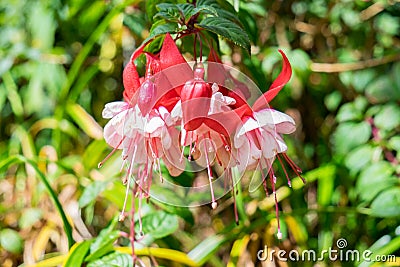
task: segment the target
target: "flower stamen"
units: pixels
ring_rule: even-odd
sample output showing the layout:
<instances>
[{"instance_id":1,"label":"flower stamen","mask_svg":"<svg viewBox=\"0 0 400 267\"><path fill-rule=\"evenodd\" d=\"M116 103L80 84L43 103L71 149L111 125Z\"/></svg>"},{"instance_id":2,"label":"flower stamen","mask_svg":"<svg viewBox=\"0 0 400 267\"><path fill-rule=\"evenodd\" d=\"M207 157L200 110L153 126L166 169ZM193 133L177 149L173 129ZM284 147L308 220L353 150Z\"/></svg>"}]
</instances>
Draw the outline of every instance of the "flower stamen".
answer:
<instances>
[{"instance_id":1,"label":"flower stamen","mask_svg":"<svg viewBox=\"0 0 400 267\"><path fill-rule=\"evenodd\" d=\"M125 135L120 141L117 146L113 148L113 149L102 161L98 163L98 168L101 168L108 159L117 151L124 140L125 139Z\"/></svg>"},{"instance_id":2,"label":"flower stamen","mask_svg":"<svg viewBox=\"0 0 400 267\"><path fill-rule=\"evenodd\" d=\"M278 153L277 155L276 155L281 166L284 172L287 179L288 186L291 187L292 187L290 178L289 177L285 167Z\"/></svg>"},{"instance_id":3,"label":"flower stamen","mask_svg":"<svg viewBox=\"0 0 400 267\"><path fill-rule=\"evenodd\" d=\"M209 160L208 153L208 148L206 143L207 141L207 140L204 135L203 137L204 143L204 150L207 166L208 175L210 188L211 192L212 202L212 207L214 210L217 206L217 202L215 201L215 197L214 195L212 182L213 176L212 171Z\"/></svg>"},{"instance_id":4,"label":"flower stamen","mask_svg":"<svg viewBox=\"0 0 400 267\"><path fill-rule=\"evenodd\" d=\"M305 185L306 181L303 177L302 177L300 173L302 173L301 167L300 169L291 159L290 159L286 153L280 153L282 154L284 158L288 163L295 173L302 181Z\"/></svg>"},{"instance_id":5,"label":"flower stamen","mask_svg":"<svg viewBox=\"0 0 400 267\"><path fill-rule=\"evenodd\" d=\"M275 210L277 221L278 228L278 232L277 235L278 239L282 239L282 234L280 228L279 210L278 205L277 196L276 192L275 183L272 181L276 180L276 177L272 168L272 166L269 173L269 174L271 185L273 192L275 204Z\"/></svg>"}]
</instances>

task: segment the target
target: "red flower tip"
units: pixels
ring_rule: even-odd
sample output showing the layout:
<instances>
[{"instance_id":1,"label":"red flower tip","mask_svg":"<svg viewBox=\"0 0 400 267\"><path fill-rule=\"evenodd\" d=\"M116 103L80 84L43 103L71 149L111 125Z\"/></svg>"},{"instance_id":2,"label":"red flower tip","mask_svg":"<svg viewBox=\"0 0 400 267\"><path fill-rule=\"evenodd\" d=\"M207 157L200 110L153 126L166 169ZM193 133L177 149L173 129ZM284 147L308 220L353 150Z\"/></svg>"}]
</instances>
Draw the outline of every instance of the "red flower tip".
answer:
<instances>
[{"instance_id":1,"label":"red flower tip","mask_svg":"<svg viewBox=\"0 0 400 267\"><path fill-rule=\"evenodd\" d=\"M163 70L169 67L184 63L186 63L186 61L183 57L171 36L169 33L167 33L164 40L160 53L160 59L161 67Z\"/></svg>"},{"instance_id":2,"label":"red flower tip","mask_svg":"<svg viewBox=\"0 0 400 267\"><path fill-rule=\"evenodd\" d=\"M140 86L140 81L138 73L134 64L132 60L131 59L125 67L123 73L123 80L124 90L123 95L125 99L126 102L130 102L130 101Z\"/></svg>"},{"instance_id":3,"label":"red flower tip","mask_svg":"<svg viewBox=\"0 0 400 267\"><path fill-rule=\"evenodd\" d=\"M291 65L288 59L282 50L278 50L281 54L283 58L283 64L281 72L271 85L268 91L265 93L258 99L256 101L253 106L253 110L257 111L268 106L268 104L279 92L288 82L290 79L292 74L292 70Z\"/></svg>"}]
</instances>

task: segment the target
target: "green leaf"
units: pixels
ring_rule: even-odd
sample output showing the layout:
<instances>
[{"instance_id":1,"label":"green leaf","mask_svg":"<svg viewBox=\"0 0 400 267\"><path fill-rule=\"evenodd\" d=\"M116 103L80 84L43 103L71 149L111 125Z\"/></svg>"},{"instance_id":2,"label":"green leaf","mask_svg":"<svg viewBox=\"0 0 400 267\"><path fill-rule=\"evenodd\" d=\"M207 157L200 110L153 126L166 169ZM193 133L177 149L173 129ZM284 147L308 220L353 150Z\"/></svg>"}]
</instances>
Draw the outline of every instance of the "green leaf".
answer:
<instances>
[{"instance_id":1,"label":"green leaf","mask_svg":"<svg viewBox=\"0 0 400 267\"><path fill-rule=\"evenodd\" d=\"M217 14L217 16L228 20L242 27L241 21L239 19L234 8L228 1L222 0L200 0L196 2L196 6L199 8L213 8Z\"/></svg>"},{"instance_id":2,"label":"green leaf","mask_svg":"<svg viewBox=\"0 0 400 267\"><path fill-rule=\"evenodd\" d=\"M338 107L342 99L342 96L340 92L338 91L333 91L333 92L326 96L324 100L325 105L329 111L335 111Z\"/></svg>"},{"instance_id":3,"label":"green leaf","mask_svg":"<svg viewBox=\"0 0 400 267\"><path fill-rule=\"evenodd\" d=\"M177 4L178 7L181 14L182 15L183 13L183 16L185 23L189 21L191 17L201 11L194 11L195 9L194 5L189 3L183 3L181 4Z\"/></svg>"},{"instance_id":4,"label":"green leaf","mask_svg":"<svg viewBox=\"0 0 400 267\"><path fill-rule=\"evenodd\" d=\"M382 32L390 35L394 35L398 34L400 27L399 19L395 17L385 13L383 13L376 18L375 23L375 27Z\"/></svg>"},{"instance_id":5,"label":"green leaf","mask_svg":"<svg viewBox=\"0 0 400 267\"><path fill-rule=\"evenodd\" d=\"M190 204L190 203L186 197L185 199L185 192L180 191L176 192L167 188L157 185L152 185L150 192L151 197L156 199L157 201L165 203L170 205L181 206L186 206Z\"/></svg>"},{"instance_id":6,"label":"green leaf","mask_svg":"<svg viewBox=\"0 0 400 267\"><path fill-rule=\"evenodd\" d=\"M194 218L192 213L187 206L187 200L178 193L173 191L168 188L164 187L165 186L152 185L150 192L151 197L150 200L165 211L170 213L175 214L182 218L187 222L194 225Z\"/></svg>"},{"instance_id":7,"label":"green leaf","mask_svg":"<svg viewBox=\"0 0 400 267\"><path fill-rule=\"evenodd\" d=\"M115 230L114 229L118 221L117 218L119 217L115 217L111 222L109 226L101 231L98 237L96 237L90 247L90 254L86 257L85 261L91 261L99 258L113 250L113 244L118 237L120 236L119 231Z\"/></svg>"},{"instance_id":8,"label":"green leaf","mask_svg":"<svg viewBox=\"0 0 400 267\"><path fill-rule=\"evenodd\" d=\"M392 150L396 150L399 155L400 153L400 136L395 136L391 138L390 137L388 144L388 148Z\"/></svg>"},{"instance_id":9,"label":"green leaf","mask_svg":"<svg viewBox=\"0 0 400 267\"><path fill-rule=\"evenodd\" d=\"M338 122L342 122L356 120L361 120L363 115L355 106L353 102L349 102L351 103L347 103L341 106L336 117L336 118Z\"/></svg>"},{"instance_id":10,"label":"green leaf","mask_svg":"<svg viewBox=\"0 0 400 267\"><path fill-rule=\"evenodd\" d=\"M336 166L332 164L326 164L328 165L323 165L319 167L312 170L308 171L303 175L307 183L310 183L318 179L332 179L334 176L336 172ZM296 177L296 178L292 180L292 187L294 190L298 190L304 187L304 183L303 182L300 178Z\"/></svg>"},{"instance_id":11,"label":"green leaf","mask_svg":"<svg viewBox=\"0 0 400 267\"><path fill-rule=\"evenodd\" d=\"M392 188L382 192L378 195L372 203L371 206L372 211L371 215L379 217L395 217L400 216L400 188L396 187L397 188Z\"/></svg>"},{"instance_id":12,"label":"green leaf","mask_svg":"<svg viewBox=\"0 0 400 267\"><path fill-rule=\"evenodd\" d=\"M128 254L118 252L114 252L114 253L108 255L102 258L89 263L86 267L118 267L122 266L129 267L133 266L132 256Z\"/></svg>"},{"instance_id":13,"label":"green leaf","mask_svg":"<svg viewBox=\"0 0 400 267\"><path fill-rule=\"evenodd\" d=\"M108 184L108 181L95 181L89 185L84 189L83 193L79 199L78 203L81 208L86 206L88 205L95 200L98 195L105 189Z\"/></svg>"},{"instance_id":14,"label":"green leaf","mask_svg":"<svg viewBox=\"0 0 400 267\"><path fill-rule=\"evenodd\" d=\"M384 105L381 111L375 116L374 121L375 125L379 128L387 130L392 130L400 125L400 108L398 105L394 104L387 104L389 105Z\"/></svg>"},{"instance_id":15,"label":"green leaf","mask_svg":"<svg viewBox=\"0 0 400 267\"><path fill-rule=\"evenodd\" d=\"M161 21L159 22L154 24L150 30L150 36L142 43L145 43L147 39L151 38L152 39L157 36L168 33L173 33L177 32L178 25L176 23L172 22L164 23L166 22Z\"/></svg>"},{"instance_id":16,"label":"green leaf","mask_svg":"<svg viewBox=\"0 0 400 267\"><path fill-rule=\"evenodd\" d=\"M177 33L178 31L178 24L175 22L165 22L164 20L160 20L156 22L155 22L150 30L150 35L144 40L140 46L140 47L144 46L152 40L157 38L159 36L168 33ZM152 52L154 51L149 51Z\"/></svg>"},{"instance_id":17,"label":"green leaf","mask_svg":"<svg viewBox=\"0 0 400 267\"><path fill-rule=\"evenodd\" d=\"M375 70L371 69L367 69L358 71L352 73L352 84L354 88L357 92L364 92L366 88L373 80L376 76L376 74ZM347 72L350 73L352 72Z\"/></svg>"},{"instance_id":18,"label":"green leaf","mask_svg":"<svg viewBox=\"0 0 400 267\"><path fill-rule=\"evenodd\" d=\"M88 169L90 169L97 168L99 163L106 156L101 153L109 148L109 147L103 138L99 140L93 140L86 148L84 152L82 157L83 159L83 165Z\"/></svg>"},{"instance_id":19,"label":"green leaf","mask_svg":"<svg viewBox=\"0 0 400 267\"><path fill-rule=\"evenodd\" d=\"M64 267L70 267L81 266L83 265L84 259L89 250L92 240L87 240L80 243L76 243L71 249L63 266Z\"/></svg>"},{"instance_id":20,"label":"green leaf","mask_svg":"<svg viewBox=\"0 0 400 267\"><path fill-rule=\"evenodd\" d=\"M120 196L124 196L126 190L126 186L121 183L123 182L119 181L112 182L110 187L103 191L102 196L105 198L110 202L117 206L119 210L122 210L124 203L124 197ZM130 210L131 208L132 199L132 195L130 194L129 193L126 205L126 210ZM115 168L118 165L114 165Z\"/></svg>"},{"instance_id":21,"label":"green leaf","mask_svg":"<svg viewBox=\"0 0 400 267\"><path fill-rule=\"evenodd\" d=\"M400 99L400 88L398 89L394 86L393 85L393 81L387 76L383 76L379 78L370 83L366 89L366 95L370 102L374 104L377 103L384 103L390 101L395 101L399 99Z\"/></svg>"},{"instance_id":22,"label":"green leaf","mask_svg":"<svg viewBox=\"0 0 400 267\"><path fill-rule=\"evenodd\" d=\"M367 164L371 162L373 154L374 154L374 148L372 147L368 144L366 144L358 147L352 150L346 155L345 162L346 167L350 169L353 172L357 172L364 168Z\"/></svg>"},{"instance_id":23,"label":"green leaf","mask_svg":"<svg viewBox=\"0 0 400 267\"><path fill-rule=\"evenodd\" d=\"M218 16L218 14L217 10L213 7L209 5L197 5L196 7L192 9L190 13L188 13L188 16L193 16L199 13L203 13L213 15L214 17Z\"/></svg>"},{"instance_id":24,"label":"green leaf","mask_svg":"<svg viewBox=\"0 0 400 267\"><path fill-rule=\"evenodd\" d=\"M104 234L100 234L95 240L92 244L90 248L90 253L85 260L86 261L91 261L99 258L113 250L113 244L120 236L119 231L115 230L109 233L107 232Z\"/></svg>"},{"instance_id":25,"label":"green leaf","mask_svg":"<svg viewBox=\"0 0 400 267\"><path fill-rule=\"evenodd\" d=\"M172 214L167 213L163 211L157 211L146 216L142 219L143 231L144 235L149 235L155 239L158 239L169 235L173 233L177 230L179 225L177 216ZM136 225L137 228L140 225Z\"/></svg>"},{"instance_id":26,"label":"green leaf","mask_svg":"<svg viewBox=\"0 0 400 267\"><path fill-rule=\"evenodd\" d=\"M213 255L220 247L220 246L226 242L226 238L224 236L220 235L212 235L204 240L188 253L188 256L193 260L201 265L203 265L211 255Z\"/></svg>"},{"instance_id":27,"label":"green leaf","mask_svg":"<svg viewBox=\"0 0 400 267\"><path fill-rule=\"evenodd\" d=\"M353 102L356 109L364 114L365 110L369 104L367 99L363 96L358 96Z\"/></svg>"},{"instance_id":28,"label":"green leaf","mask_svg":"<svg viewBox=\"0 0 400 267\"><path fill-rule=\"evenodd\" d=\"M11 108L16 117L20 117L24 114L24 109L20 95L18 93L18 89L11 74L7 72L3 74L2 78L4 86L5 90L6 88L6 93L11 106Z\"/></svg>"},{"instance_id":29,"label":"green leaf","mask_svg":"<svg viewBox=\"0 0 400 267\"><path fill-rule=\"evenodd\" d=\"M157 206L161 207L164 211L177 215L183 219L188 223L192 225L194 224L194 218L192 213L189 208L185 207L180 207L167 204L158 201L152 198L150 198L151 202L154 202Z\"/></svg>"},{"instance_id":30,"label":"green leaf","mask_svg":"<svg viewBox=\"0 0 400 267\"><path fill-rule=\"evenodd\" d=\"M302 80L306 80L308 77L309 72L310 74L310 67L311 61L309 56L307 53L300 49L297 49L290 51L288 56L291 60L291 62L295 62L292 67L294 71L297 75L298 73Z\"/></svg>"},{"instance_id":31,"label":"green leaf","mask_svg":"<svg viewBox=\"0 0 400 267\"><path fill-rule=\"evenodd\" d=\"M372 255L390 255L394 256L393 253L394 253L400 249L400 236L398 236L390 240L390 242L386 243L382 246L376 249L371 250L375 253Z\"/></svg>"},{"instance_id":32,"label":"green leaf","mask_svg":"<svg viewBox=\"0 0 400 267\"><path fill-rule=\"evenodd\" d=\"M394 171L390 163L381 161L374 164L367 166L361 173L357 181L356 188L359 195L362 200L366 201L370 201L375 198L378 193L385 189L393 186L397 182L397 178L393 177L392 175Z\"/></svg>"},{"instance_id":33,"label":"green leaf","mask_svg":"<svg viewBox=\"0 0 400 267\"><path fill-rule=\"evenodd\" d=\"M159 12L158 13L154 15L153 19L160 18L164 19L169 22L178 22L181 17L182 17L183 13L178 6L178 5L170 3L163 3L156 5L156 7Z\"/></svg>"},{"instance_id":34,"label":"green leaf","mask_svg":"<svg viewBox=\"0 0 400 267\"><path fill-rule=\"evenodd\" d=\"M114 230L118 222L118 217L116 216L105 229L101 230L100 234L94 240L90 247L90 252L89 256L87 256L85 260L89 261L100 258L102 256L113 250L112 245L114 242L119 236L119 232L116 230Z\"/></svg>"},{"instance_id":35,"label":"green leaf","mask_svg":"<svg viewBox=\"0 0 400 267\"><path fill-rule=\"evenodd\" d=\"M347 153L351 150L359 145L366 143L369 139L371 135L371 126L366 122L356 123L350 122L346 122L339 125L336 130L333 136L334 143L335 149L338 153L343 155Z\"/></svg>"},{"instance_id":36,"label":"green leaf","mask_svg":"<svg viewBox=\"0 0 400 267\"><path fill-rule=\"evenodd\" d=\"M6 228L0 231L0 243L1 247L8 251L12 253L17 254L21 253L23 248L23 240L20 236L18 232L14 230Z\"/></svg>"},{"instance_id":37,"label":"green leaf","mask_svg":"<svg viewBox=\"0 0 400 267\"><path fill-rule=\"evenodd\" d=\"M219 35L240 46L250 52L250 41L248 36L246 32L236 24L229 20L221 17L208 17L203 20L199 23L194 26L200 28L205 29Z\"/></svg>"},{"instance_id":38,"label":"green leaf","mask_svg":"<svg viewBox=\"0 0 400 267\"><path fill-rule=\"evenodd\" d=\"M67 106L67 112L71 117L80 127L88 136L93 138L96 139L102 139L103 137L103 130L102 128L94 119L83 107L78 104L70 104L68 105Z\"/></svg>"}]
</instances>

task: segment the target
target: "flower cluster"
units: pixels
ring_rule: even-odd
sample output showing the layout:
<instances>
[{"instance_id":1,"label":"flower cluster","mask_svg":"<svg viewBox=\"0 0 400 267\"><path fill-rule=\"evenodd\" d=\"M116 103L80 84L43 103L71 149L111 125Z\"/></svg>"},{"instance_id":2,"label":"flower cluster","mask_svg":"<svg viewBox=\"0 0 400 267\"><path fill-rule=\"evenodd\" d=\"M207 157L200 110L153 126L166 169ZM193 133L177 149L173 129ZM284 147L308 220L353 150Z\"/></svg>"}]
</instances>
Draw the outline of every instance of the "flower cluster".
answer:
<instances>
[{"instance_id":1,"label":"flower cluster","mask_svg":"<svg viewBox=\"0 0 400 267\"><path fill-rule=\"evenodd\" d=\"M104 129L104 137L107 143L114 148L112 153L122 148L122 158L127 171L124 181L127 185L127 195L133 176L137 187L136 195L140 198L148 198L153 175L163 180L161 169L164 164L171 176L177 176L185 170L186 161L195 161L206 170L209 181L212 208L216 208L217 204L213 189L213 166L217 165L224 170L225 179L233 186L232 170L237 167L240 171L259 170L263 173L265 190L267 190L266 182L268 178L274 195L276 179L272 166L276 157L282 166L290 187L290 180L281 159L285 160L299 177L301 171L286 154L287 147L281 135L292 133L295 129L295 122L290 116L270 108L268 104L290 79L292 71L289 61L283 52L279 50L283 58L282 71L267 91L250 105L248 100L251 94L246 84L239 81L225 69L215 51L211 47L206 69L202 62L198 62L191 67L180 53L171 36L166 34L161 50L156 54L145 52L142 47L135 51L123 72L124 92L124 101L107 103L102 113L104 118L110 119ZM146 71L144 76L140 78L134 62L141 53L146 55ZM119 219L123 220L125 216L125 207ZM282 236L278 226L278 238ZM276 211L278 216L278 208L276 202Z\"/></svg>"}]
</instances>

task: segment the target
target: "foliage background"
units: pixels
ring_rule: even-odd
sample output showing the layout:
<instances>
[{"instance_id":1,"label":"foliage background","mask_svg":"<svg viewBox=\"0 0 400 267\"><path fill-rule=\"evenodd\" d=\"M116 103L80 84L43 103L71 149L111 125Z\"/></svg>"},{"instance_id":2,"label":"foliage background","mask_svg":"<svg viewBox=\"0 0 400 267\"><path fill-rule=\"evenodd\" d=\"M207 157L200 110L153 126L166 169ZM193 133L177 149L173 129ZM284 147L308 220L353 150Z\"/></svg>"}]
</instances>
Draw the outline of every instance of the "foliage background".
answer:
<instances>
[{"instance_id":1,"label":"foliage background","mask_svg":"<svg viewBox=\"0 0 400 267\"><path fill-rule=\"evenodd\" d=\"M223 58L254 79L261 89L266 89L280 69L280 57L276 50L283 47L294 68L292 80L273 102L273 106L292 115L299 125L296 133L286 138L291 156L303 169L308 183L304 186L295 178L292 189L287 188L283 178L278 193L284 230L284 241L275 240L276 224L272 200L260 192L250 195L245 188L239 193L240 226L235 225L231 199L228 195L216 211L207 206L191 209L169 207L153 201L145 206L145 229L148 234L142 241L143 247L170 248L178 259L177 250L186 253L199 264L210 266L269 266L270 262L257 262L256 253L266 245L272 249L314 249L318 251L336 246L336 239L346 238L349 249L371 250L378 255L400 255L400 165L400 2L395 0L387 1L261 1L231 1L252 41L252 56L228 42L220 41ZM123 187L120 180L118 155L99 170L96 165L110 150L102 139L102 127L107 122L100 117L104 104L122 98L121 70L132 51L148 36L156 1L43 1L0 1L0 262L5 266L29 265L46 258L65 259L60 257L68 252L68 231L79 242L95 237L116 217L122 205ZM108 240L98 238L97 246L89 243L94 265L105 265L103 255L112 253L110 246L116 238ZM152 259L165 266L183 266L179 263L161 256L154 250L155 257L142 256L149 265ZM318 266L351 266L360 264L353 262L331 262L326 259ZM120 252L114 259L131 264ZM67 216L63 219L57 208L57 200ZM105 235L117 232L112 222ZM128 230L128 223L115 226L118 230ZM126 240L120 238L120 244L128 246ZM74 227L68 229L66 221ZM283 266L296 264L278 263Z\"/></svg>"}]
</instances>

